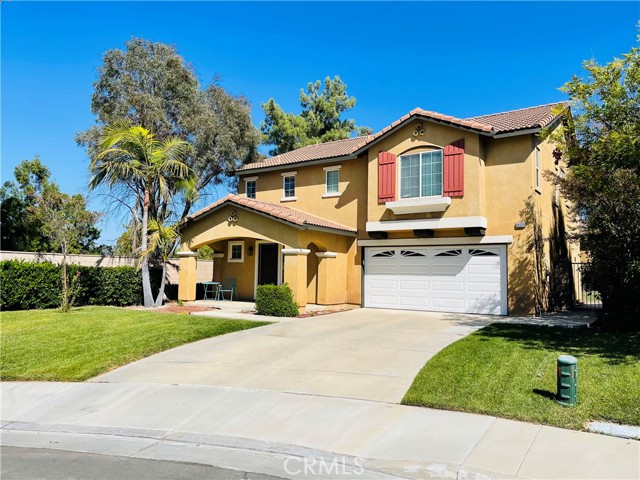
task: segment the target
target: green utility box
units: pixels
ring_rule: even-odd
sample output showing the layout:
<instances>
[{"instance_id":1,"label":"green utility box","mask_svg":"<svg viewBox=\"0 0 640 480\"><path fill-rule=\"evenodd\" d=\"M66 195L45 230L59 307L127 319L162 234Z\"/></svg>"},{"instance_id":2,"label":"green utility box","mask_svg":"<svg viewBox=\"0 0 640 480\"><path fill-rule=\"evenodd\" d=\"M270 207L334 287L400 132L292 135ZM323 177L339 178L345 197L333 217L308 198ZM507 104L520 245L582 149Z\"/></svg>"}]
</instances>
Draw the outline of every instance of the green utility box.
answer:
<instances>
[{"instance_id":1,"label":"green utility box","mask_svg":"<svg viewBox=\"0 0 640 480\"><path fill-rule=\"evenodd\" d=\"M577 402L577 381L578 377L577 360L575 357L567 355L562 355L557 358L557 400L561 405L568 406L575 406Z\"/></svg>"}]
</instances>

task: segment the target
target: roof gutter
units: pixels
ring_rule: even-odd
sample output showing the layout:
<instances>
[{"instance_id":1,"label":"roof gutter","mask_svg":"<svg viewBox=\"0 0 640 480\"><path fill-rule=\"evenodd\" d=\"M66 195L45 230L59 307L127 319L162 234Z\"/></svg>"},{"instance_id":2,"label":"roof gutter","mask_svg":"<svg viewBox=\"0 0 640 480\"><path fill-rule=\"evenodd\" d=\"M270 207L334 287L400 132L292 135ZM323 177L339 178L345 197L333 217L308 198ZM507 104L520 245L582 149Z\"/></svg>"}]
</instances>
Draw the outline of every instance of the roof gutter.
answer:
<instances>
[{"instance_id":1,"label":"roof gutter","mask_svg":"<svg viewBox=\"0 0 640 480\"><path fill-rule=\"evenodd\" d=\"M510 137L524 135L538 133L543 129L540 127L536 127L534 128L524 129L520 130L516 130L502 133L493 134L493 138L497 139Z\"/></svg>"}]
</instances>

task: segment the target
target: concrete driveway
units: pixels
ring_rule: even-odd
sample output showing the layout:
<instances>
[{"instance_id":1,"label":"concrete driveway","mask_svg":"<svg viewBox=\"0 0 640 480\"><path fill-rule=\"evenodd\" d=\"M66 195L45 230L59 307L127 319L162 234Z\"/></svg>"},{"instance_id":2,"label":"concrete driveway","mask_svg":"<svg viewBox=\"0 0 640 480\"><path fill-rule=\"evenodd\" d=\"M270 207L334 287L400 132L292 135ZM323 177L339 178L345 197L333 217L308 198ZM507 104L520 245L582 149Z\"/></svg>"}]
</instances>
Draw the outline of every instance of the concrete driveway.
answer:
<instances>
[{"instance_id":1,"label":"concrete driveway","mask_svg":"<svg viewBox=\"0 0 640 480\"><path fill-rule=\"evenodd\" d=\"M429 358L451 343L488 324L492 319L488 317L373 309L357 309L329 315L300 319L288 319L276 324L200 341L157 354L94 378L92 382L206 385L340 397L399 403L410 386L415 376Z\"/></svg>"}]
</instances>

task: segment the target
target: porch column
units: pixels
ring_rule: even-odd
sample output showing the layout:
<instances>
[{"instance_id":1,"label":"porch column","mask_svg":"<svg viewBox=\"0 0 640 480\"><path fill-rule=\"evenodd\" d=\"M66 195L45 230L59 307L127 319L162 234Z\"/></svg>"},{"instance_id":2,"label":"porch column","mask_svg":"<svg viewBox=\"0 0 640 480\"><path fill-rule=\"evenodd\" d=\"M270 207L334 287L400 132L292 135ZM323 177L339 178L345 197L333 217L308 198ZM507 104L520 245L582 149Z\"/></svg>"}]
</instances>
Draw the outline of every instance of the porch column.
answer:
<instances>
[{"instance_id":1,"label":"porch column","mask_svg":"<svg viewBox=\"0 0 640 480\"><path fill-rule=\"evenodd\" d=\"M307 256L310 252L310 249L290 248L283 248L282 253L284 256L284 280L290 287L293 293L294 299L302 309L307 305Z\"/></svg>"},{"instance_id":2,"label":"porch column","mask_svg":"<svg viewBox=\"0 0 640 480\"><path fill-rule=\"evenodd\" d=\"M196 287L197 259L196 261L197 252L186 251L182 252L178 252L177 254L180 259L179 278L179 282L178 299L185 301L192 301L196 299Z\"/></svg>"},{"instance_id":3,"label":"porch column","mask_svg":"<svg viewBox=\"0 0 640 480\"><path fill-rule=\"evenodd\" d=\"M331 301L330 297L329 286L331 281L330 274L330 265L337 256L337 252L317 252L318 262L317 289L317 303L320 305L327 305L335 303L335 301Z\"/></svg>"}]
</instances>

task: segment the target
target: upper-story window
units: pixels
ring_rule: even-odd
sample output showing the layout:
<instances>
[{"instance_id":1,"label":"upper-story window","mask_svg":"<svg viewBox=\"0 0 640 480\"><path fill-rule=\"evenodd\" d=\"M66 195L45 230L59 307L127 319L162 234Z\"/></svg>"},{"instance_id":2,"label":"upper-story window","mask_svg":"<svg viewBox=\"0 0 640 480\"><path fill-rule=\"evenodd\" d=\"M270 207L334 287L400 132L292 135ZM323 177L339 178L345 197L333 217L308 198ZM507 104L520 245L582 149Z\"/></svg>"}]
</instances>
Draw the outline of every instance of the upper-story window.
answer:
<instances>
[{"instance_id":1,"label":"upper-story window","mask_svg":"<svg viewBox=\"0 0 640 480\"><path fill-rule=\"evenodd\" d=\"M400 156L400 198L410 198L436 196L442 196L443 174L443 157L442 150L432 150L424 152Z\"/></svg>"},{"instance_id":2,"label":"upper-story window","mask_svg":"<svg viewBox=\"0 0 640 480\"><path fill-rule=\"evenodd\" d=\"M339 164L338 166L324 167L325 175L325 192L323 196L324 198L331 197L340 196L339 186L340 170L341 166Z\"/></svg>"},{"instance_id":3,"label":"upper-story window","mask_svg":"<svg viewBox=\"0 0 640 480\"><path fill-rule=\"evenodd\" d=\"M245 179L245 187L246 197L249 198L254 199L256 198L257 184L257 178L259 177L251 177Z\"/></svg>"},{"instance_id":4,"label":"upper-story window","mask_svg":"<svg viewBox=\"0 0 640 480\"><path fill-rule=\"evenodd\" d=\"M296 200L296 176L297 172L287 172L282 174L283 180L283 196L280 201L292 201Z\"/></svg>"},{"instance_id":5,"label":"upper-story window","mask_svg":"<svg viewBox=\"0 0 640 480\"><path fill-rule=\"evenodd\" d=\"M536 190L540 191L541 179L541 166L540 149L537 143L536 142L535 151L535 186Z\"/></svg>"}]
</instances>

